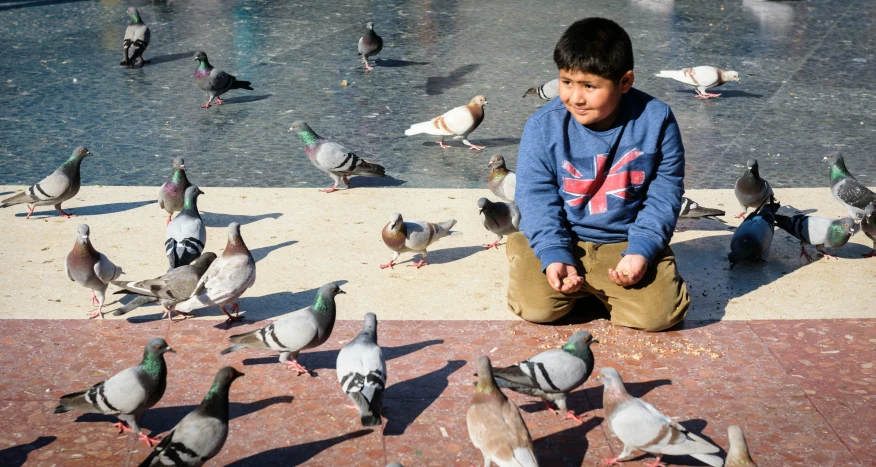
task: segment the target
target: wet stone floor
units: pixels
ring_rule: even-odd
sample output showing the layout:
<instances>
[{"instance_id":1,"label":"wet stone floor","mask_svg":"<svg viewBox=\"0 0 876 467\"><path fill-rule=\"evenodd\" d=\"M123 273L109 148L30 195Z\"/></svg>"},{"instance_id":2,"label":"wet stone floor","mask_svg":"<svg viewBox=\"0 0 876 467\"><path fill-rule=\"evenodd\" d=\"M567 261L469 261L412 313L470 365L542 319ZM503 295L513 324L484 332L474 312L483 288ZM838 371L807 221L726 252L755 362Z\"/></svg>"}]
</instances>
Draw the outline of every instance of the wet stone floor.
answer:
<instances>
[{"instance_id":1,"label":"wet stone floor","mask_svg":"<svg viewBox=\"0 0 876 467\"><path fill-rule=\"evenodd\" d=\"M468 188L485 185L484 166L492 153L503 154L513 168L524 122L543 102L521 97L525 90L556 77L551 55L558 37L573 19L600 15L618 21L631 35L635 52L636 87L670 104L680 124L687 152L687 188L730 188L749 157L759 158L762 174L776 187L826 187L827 169L820 159L830 151L843 150L849 169L868 185L876 185L874 56L876 13L874 2L790 1L557 0L552 2L459 0L287 1L150 1L4 0L0 2L0 184L31 184L55 169L76 145L86 145L98 156L84 162L83 183L94 185L159 185L168 174L173 157L185 156L191 179L200 186L323 187L327 178L309 164L294 133L286 132L294 120L307 120L317 133L385 166L392 178L357 180L362 185ZM403 136L407 127L465 103L478 93L488 97L485 121L470 140L488 147L478 154L453 141L453 149L440 150L432 136ZM197 108L207 97L192 82L194 52L204 49L213 65L253 83L254 91L232 91L223 105L206 110ZM660 70L708 64L738 71L742 81L720 87L721 98L701 101L681 83L652 77ZM136 6L153 33L146 68L119 67L128 5ZM355 47L369 20L386 42L373 71L363 72Z\"/></svg>"},{"instance_id":2,"label":"wet stone floor","mask_svg":"<svg viewBox=\"0 0 876 467\"><path fill-rule=\"evenodd\" d=\"M648 335L613 326L603 320L578 325L538 326L522 322L386 321L379 324L379 341L387 359L388 382L383 426L363 431L339 386L334 368L338 350L360 330L360 322L339 321L325 346L302 353L300 362L315 372L315 376L297 376L277 361L276 354L250 350L219 356L229 334L252 329L265 323L239 324L229 330L213 321L199 320L170 323L166 321L5 320L0 339L5 349L0 360L0 413L5 427L0 433L0 464L20 466L136 466L149 450L132 435L118 435L109 416L51 413L61 395L85 388L139 361L143 343L152 336L164 336L178 354L168 354L168 386L164 398L142 418L143 429L161 437L201 401L218 367L232 365L247 375L232 385L230 434L224 448L211 464L239 466L347 465L379 467L396 460L407 466L476 466L482 458L469 441L464 417L473 392L474 360L488 354L496 365L511 364L546 349L560 346L576 329L587 329L601 342L593 346L597 367L618 367L630 393L649 402L680 423L727 449L727 426L737 424L744 428L753 457L762 466L867 466L876 463L873 360L876 337L875 320L686 322L683 330ZM604 422L602 387L593 378L571 395L569 408L587 415L582 425L552 414L534 399L512 393L508 397L520 407L542 466L594 466L623 448ZM703 465L688 457L666 457L673 465ZM637 466L654 458L641 456L627 464Z\"/></svg>"}]
</instances>

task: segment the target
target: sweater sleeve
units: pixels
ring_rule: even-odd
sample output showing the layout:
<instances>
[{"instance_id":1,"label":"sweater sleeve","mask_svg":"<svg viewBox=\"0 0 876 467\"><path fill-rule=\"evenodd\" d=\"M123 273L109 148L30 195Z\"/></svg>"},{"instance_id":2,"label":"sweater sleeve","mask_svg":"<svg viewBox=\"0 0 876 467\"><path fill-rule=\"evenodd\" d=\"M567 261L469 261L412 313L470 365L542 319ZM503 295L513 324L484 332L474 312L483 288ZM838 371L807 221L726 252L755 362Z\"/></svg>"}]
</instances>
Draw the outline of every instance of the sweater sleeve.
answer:
<instances>
[{"instance_id":1,"label":"sweater sleeve","mask_svg":"<svg viewBox=\"0 0 876 467\"><path fill-rule=\"evenodd\" d=\"M660 159L655 176L647 190L642 208L628 231L628 247L621 255L640 254L652 265L657 254L668 245L676 225L681 206L681 197L684 191L684 150L678 125L670 109L663 125L662 138L656 157Z\"/></svg>"},{"instance_id":2,"label":"sweater sleeve","mask_svg":"<svg viewBox=\"0 0 876 467\"><path fill-rule=\"evenodd\" d=\"M521 138L517 169L517 182L515 198L521 213L521 229L528 239L531 247L541 263L543 272L551 263L558 262L576 266L571 246L571 237L563 208L564 202L559 193L556 170L556 162L552 159L544 141L542 127L536 119L530 118L526 124Z\"/></svg>"}]
</instances>

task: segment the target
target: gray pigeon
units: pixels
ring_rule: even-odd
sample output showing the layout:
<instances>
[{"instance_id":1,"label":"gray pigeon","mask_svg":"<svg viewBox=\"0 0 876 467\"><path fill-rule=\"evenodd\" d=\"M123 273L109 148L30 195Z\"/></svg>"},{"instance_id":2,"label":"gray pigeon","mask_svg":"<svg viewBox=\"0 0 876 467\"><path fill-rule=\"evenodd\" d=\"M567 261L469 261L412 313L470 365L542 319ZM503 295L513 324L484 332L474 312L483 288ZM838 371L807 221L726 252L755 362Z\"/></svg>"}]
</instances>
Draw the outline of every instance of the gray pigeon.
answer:
<instances>
[{"instance_id":1,"label":"gray pigeon","mask_svg":"<svg viewBox=\"0 0 876 467\"><path fill-rule=\"evenodd\" d=\"M185 313L175 311L175 305L187 299L195 289L200 279L217 257L215 253L207 252L197 258L193 263L173 269L155 279L139 281L112 281L113 285L122 288L115 294L136 294L148 300L134 300L120 309L114 310L113 315L118 316L123 315L140 305L160 300L165 315L171 320L173 312L187 317L192 315ZM135 306L131 306L133 302L138 302Z\"/></svg>"},{"instance_id":2,"label":"gray pigeon","mask_svg":"<svg viewBox=\"0 0 876 467\"><path fill-rule=\"evenodd\" d=\"M736 425L728 426L729 447L727 451L727 456L723 467L758 467L751 458L748 449L747 444L742 429Z\"/></svg>"},{"instance_id":3,"label":"gray pigeon","mask_svg":"<svg viewBox=\"0 0 876 467\"><path fill-rule=\"evenodd\" d=\"M336 319L336 310L335 295L344 293L336 283L327 283L320 288L314 302L311 306L295 311L275 322L258 329L243 334L233 335L229 338L234 345L222 350L219 354L226 354L246 348L280 351L279 361L301 374L310 372L297 361L301 350L315 348L326 342L330 336Z\"/></svg>"},{"instance_id":4,"label":"gray pigeon","mask_svg":"<svg viewBox=\"0 0 876 467\"><path fill-rule=\"evenodd\" d=\"M497 386L493 376L489 357L481 356L477 362L478 380L476 390L467 413L467 426L471 442L483 455L484 467L488 467L494 462L501 467L538 467L538 462L535 456L530 434L518 409L502 392Z\"/></svg>"},{"instance_id":5,"label":"gray pigeon","mask_svg":"<svg viewBox=\"0 0 876 467\"><path fill-rule=\"evenodd\" d=\"M230 304L230 311L237 313L239 309L238 298L249 288L254 284L256 277L256 264L250 252L240 234L240 223L232 222L228 228L228 240L225 248L220 257L213 262L197 283L196 287L188 299L176 305L176 311L184 313L211 306L218 305L223 313L228 317L226 321L227 326L244 318L238 315L232 316L225 306Z\"/></svg>"},{"instance_id":6,"label":"gray pigeon","mask_svg":"<svg viewBox=\"0 0 876 467\"><path fill-rule=\"evenodd\" d=\"M382 229L382 238L384 242L394 253L392 259L387 263L379 265L382 269L389 268L394 268L394 264L400 253L410 251L422 253L421 261L408 266L419 268L427 264L426 259L428 255L426 248L441 238L454 233L450 230L455 224L457 220L451 219L437 224L418 221L405 222L400 213L393 213L390 218L390 222Z\"/></svg>"},{"instance_id":7,"label":"gray pigeon","mask_svg":"<svg viewBox=\"0 0 876 467\"><path fill-rule=\"evenodd\" d=\"M453 135L455 139L461 139L464 144L474 150L482 150L486 146L480 146L470 143L467 138L481 123L484 118L484 107L487 103L486 97L479 95L473 98L467 105L456 107L439 116L427 121L415 124L405 131L405 135L414 135L423 133L440 136L439 145L443 148L451 148L444 144L444 137Z\"/></svg>"},{"instance_id":8,"label":"gray pigeon","mask_svg":"<svg viewBox=\"0 0 876 467\"><path fill-rule=\"evenodd\" d=\"M801 256L805 256L808 262L812 259L805 249L805 244L815 245L818 253L826 258L838 258L823 251L822 247L837 248L844 246L854 233L855 221L851 218L832 219L819 216L807 216L800 214L790 217L774 214L776 225L801 241Z\"/></svg>"},{"instance_id":9,"label":"gray pigeon","mask_svg":"<svg viewBox=\"0 0 876 467\"><path fill-rule=\"evenodd\" d=\"M774 200L769 204L767 204L751 213L734 232L731 238L731 251L728 255L731 270L738 263L744 261L753 261L757 260L764 262L774 234L775 222L774 216L779 206Z\"/></svg>"},{"instance_id":10,"label":"gray pigeon","mask_svg":"<svg viewBox=\"0 0 876 467\"><path fill-rule=\"evenodd\" d=\"M546 101L550 101L551 100L559 95L558 89L559 85L558 79L556 78L545 83L540 86L528 89L522 97L534 96Z\"/></svg>"},{"instance_id":11,"label":"gray pigeon","mask_svg":"<svg viewBox=\"0 0 876 467\"><path fill-rule=\"evenodd\" d=\"M141 18L137 9L133 7L128 7L127 12L130 18L130 22L126 30L123 45L124 55L125 59L119 65L133 67L136 63L138 58L142 66L151 61L143 59L143 54L147 47L150 41L150 31Z\"/></svg>"},{"instance_id":12,"label":"gray pigeon","mask_svg":"<svg viewBox=\"0 0 876 467\"><path fill-rule=\"evenodd\" d=\"M599 343L588 331L579 331L570 336L566 344L560 349L550 349L520 363L507 367L493 369L493 374L499 387L511 389L516 392L538 397L544 400L547 405L549 400L556 403L560 411L565 412L565 419L581 421L581 417L577 416L567 408L566 399L568 394L586 382L594 368L594 356L590 348L591 343Z\"/></svg>"},{"instance_id":13,"label":"gray pigeon","mask_svg":"<svg viewBox=\"0 0 876 467\"><path fill-rule=\"evenodd\" d=\"M336 362L337 376L343 390L354 403L358 409L362 427L382 425L381 414L382 400L386 382L386 365L381 349L377 343L377 321L375 313L366 313L363 329L357 336L340 350Z\"/></svg>"},{"instance_id":14,"label":"gray pigeon","mask_svg":"<svg viewBox=\"0 0 876 467\"><path fill-rule=\"evenodd\" d=\"M840 154L832 154L824 158L830 165L830 187L834 198L848 210L850 217L857 220L859 216L864 215L864 209L871 203L876 202L876 194L870 190L856 179L847 169L845 165L843 156Z\"/></svg>"},{"instance_id":15,"label":"gray pigeon","mask_svg":"<svg viewBox=\"0 0 876 467\"><path fill-rule=\"evenodd\" d=\"M493 155L490 160L488 166L491 170L489 176L488 186L495 195L507 202L514 202L516 187L516 173L508 169L503 156L499 155Z\"/></svg>"},{"instance_id":16,"label":"gray pigeon","mask_svg":"<svg viewBox=\"0 0 876 467\"><path fill-rule=\"evenodd\" d=\"M169 180L160 187L158 198L158 202L160 207L168 212L167 225L171 222L172 213L182 210L185 203L185 193L188 187L193 186L187 179L184 160L182 157L176 157L173 162L173 172Z\"/></svg>"},{"instance_id":17,"label":"gray pigeon","mask_svg":"<svg viewBox=\"0 0 876 467\"><path fill-rule=\"evenodd\" d=\"M492 202L486 198L479 198L478 203L479 211L482 222L485 228L497 236L494 242L483 245L488 249L494 247L498 249L498 245L503 236L519 231L520 217L521 219L520 211L515 203Z\"/></svg>"},{"instance_id":18,"label":"gray pigeon","mask_svg":"<svg viewBox=\"0 0 876 467\"><path fill-rule=\"evenodd\" d=\"M702 218L709 219L724 223L726 222L716 217L725 215L725 211L713 208L709 208L701 206L696 202L686 197L681 197L681 209L679 215L679 219L698 219Z\"/></svg>"},{"instance_id":19,"label":"gray pigeon","mask_svg":"<svg viewBox=\"0 0 876 467\"><path fill-rule=\"evenodd\" d=\"M85 224L80 224L77 230L77 238L71 251L66 258L65 271L69 279L84 287L92 290L92 306L96 303L100 306L97 311L89 315L89 319L103 316L102 310L105 299L105 293L110 281L117 279L122 273L122 268L116 266L104 255L95 250L89 238L90 232L89 226Z\"/></svg>"},{"instance_id":20,"label":"gray pigeon","mask_svg":"<svg viewBox=\"0 0 876 467\"><path fill-rule=\"evenodd\" d=\"M386 467L404 467L401 463L397 462L393 462L391 463L386 465Z\"/></svg>"},{"instance_id":21,"label":"gray pigeon","mask_svg":"<svg viewBox=\"0 0 876 467\"><path fill-rule=\"evenodd\" d=\"M872 202L865 208L863 217L861 220L861 229L864 233L873 243L873 248L871 252L861 255L865 257L872 257L876 256L876 202Z\"/></svg>"},{"instance_id":22,"label":"gray pigeon","mask_svg":"<svg viewBox=\"0 0 876 467\"><path fill-rule=\"evenodd\" d=\"M735 195L743 210L736 218L744 218L748 208L756 209L768 201L773 196L773 192L769 182L759 176L759 166L756 160L752 159L747 161L747 168L744 174L736 181L734 189Z\"/></svg>"},{"instance_id":23,"label":"gray pigeon","mask_svg":"<svg viewBox=\"0 0 876 467\"><path fill-rule=\"evenodd\" d=\"M73 217L75 214L64 212L61 207L62 203L74 197L80 189L80 168L82 160L93 154L87 149L81 146L74 149L70 157L57 169L50 175L23 191L0 202L0 208L21 204L31 204L26 220L31 216L36 206L52 205L65 218Z\"/></svg>"},{"instance_id":24,"label":"gray pigeon","mask_svg":"<svg viewBox=\"0 0 876 467\"><path fill-rule=\"evenodd\" d=\"M232 382L244 374L229 366L221 369L217 372L211 387L198 408L186 415L161 441L147 458L140 464L140 467L172 466L181 467L199 467L219 453L224 445L228 434L229 410L229 393Z\"/></svg>"},{"instance_id":25,"label":"gray pigeon","mask_svg":"<svg viewBox=\"0 0 876 467\"><path fill-rule=\"evenodd\" d=\"M722 467L723 461L718 456L710 455L721 451L718 447L690 432L684 427L663 414L650 404L632 396L627 392L619 374L614 368L603 367L596 380L604 383L603 404L606 419L612 431L624 444L624 449L618 456L607 459L602 463L609 465L615 464L630 457L636 449L655 455L657 459L653 465L659 465L660 458L664 455L688 455L713 467Z\"/></svg>"},{"instance_id":26,"label":"gray pigeon","mask_svg":"<svg viewBox=\"0 0 876 467\"><path fill-rule=\"evenodd\" d=\"M305 153L315 167L328 174L334 182L332 187L320 191L327 193L335 192L340 181L349 186L348 176L354 175L371 176L385 176L385 171L384 167L361 158L341 145L327 140L318 136L304 121L297 121L292 124L289 131L296 131L305 147Z\"/></svg>"},{"instance_id":27,"label":"gray pigeon","mask_svg":"<svg viewBox=\"0 0 876 467\"><path fill-rule=\"evenodd\" d=\"M370 70L374 69L368 64L368 58L375 56L382 50L383 44L382 38L373 31L373 22L369 22L366 24L367 30L364 36L358 41L358 55L362 55L365 70Z\"/></svg>"},{"instance_id":28,"label":"gray pigeon","mask_svg":"<svg viewBox=\"0 0 876 467\"><path fill-rule=\"evenodd\" d=\"M111 415L117 415L120 421L114 425L119 428L120 432L129 431L136 433L151 446L157 440L142 433L138 423L140 415L152 407L162 398L166 388L167 367L164 358L164 352L175 352L161 337L153 337L147 343L140 364L122 371L108 379L95 385L90 389L62 396L59 404L53 413L58 414L76 410L84 412Z\"/></svg>"},{"instance_id":29,"label":"gray pigeon","mask_svg":"<svg viewBox=\"0 0 876 467\"><path fill-rule=\"evenodd\" d=\"M233 89L243 89L252 91L251 83L248 81L237 80L236 77L218 69L214 69L210 64L205 52L201 51L196 53L195 58L199 63L194 75L194 79L197 86L208 93L209 97L208 101L199 107L204 108L209 108L215 99L215 104L220 105L223 103L219 96Z\"/></svg>"},{"instance_id":30,"label":"gray pigeon","mask_svg":"<svg viewBox=\"0 0 876 467\"><path fill-rule=\"evenodd\" d=\"M206 230L197 207L197 199L200 194L205 194L196 186L191 186L186 189L184 207L167 227L165 244L166 252L171 269L189 264L200 256L205 246L206 238Z\"/></svg>"}]
</instances>

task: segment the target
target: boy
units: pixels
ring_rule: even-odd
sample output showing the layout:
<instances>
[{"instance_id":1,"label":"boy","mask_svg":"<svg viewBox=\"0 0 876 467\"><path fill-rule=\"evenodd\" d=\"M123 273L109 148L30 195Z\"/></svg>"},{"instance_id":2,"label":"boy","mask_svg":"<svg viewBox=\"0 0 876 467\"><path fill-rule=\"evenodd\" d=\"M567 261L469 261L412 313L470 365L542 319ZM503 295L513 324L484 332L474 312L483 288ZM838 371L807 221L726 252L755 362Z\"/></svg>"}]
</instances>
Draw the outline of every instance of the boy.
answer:
<instances>
[{"instance_id":1,"label":"boy","mask_svg":"<svg viewBox=\"0 0 876 467\"><path fill-rule=\"evenodd\" d=\"M605 304L615 324L648 331L668 329L683 319L690 303L684 282L677 272L673 252L668 246L680 210L684 171L684 151L677 123L667 104L631 87L634 81L632 44L628 35L618 24L604 18L586 18L568 27L555 48L554 60L559 70L559 96L530 117L525 126L518 158L516 199L522 215L521 232L508 237L509 279L508 308L526 320L541 323L552 322L569 313L578 298L594 295Z\"/></svg>"}]
</instances>

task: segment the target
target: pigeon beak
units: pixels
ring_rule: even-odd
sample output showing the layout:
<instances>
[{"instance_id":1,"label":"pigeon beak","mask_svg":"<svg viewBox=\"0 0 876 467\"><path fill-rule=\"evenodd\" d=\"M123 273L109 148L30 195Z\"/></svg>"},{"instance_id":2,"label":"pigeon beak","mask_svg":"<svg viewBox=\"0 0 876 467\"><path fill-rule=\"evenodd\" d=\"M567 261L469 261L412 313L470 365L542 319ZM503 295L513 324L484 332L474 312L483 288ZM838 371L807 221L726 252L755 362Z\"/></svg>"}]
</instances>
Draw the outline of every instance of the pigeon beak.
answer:
<instances>
[{"instance_id":1,"label":"pigeon beak","mask_svg":"<svg viewBox=\"0 0 876 467\"><path fill-rule=\"evenodd\" d=\"M591 343L600 343L600 341L594 338L592 340L591 338Z\"/></svg>"},{"instance_id":2,"label":"pigeon beak","mask_svg":"<svg viewBox=\"0 0 876 467\"><path fill-rule=\"evenodd\" d=\"M176 351L171 347L167 347L165 350L165 352L176 353Z\"/></svg>"},{"instance_id":3,"label":"pigeon beak","mask_svg":"<svg viewBox=\"0 0 876 467\"><path fill-rule=\"evenodd\" d=\"M599 375L596 377L596 381L602 381L602 377L603 376Z\"/></svg>"},{"instance_id":4,"label":"pigeon beak","mask_svg":"<svg viewBox=\"0 0 876 467\"><path fill-rule=\"evenodd\" d=\"M482 214L483 212L483 208L479 209L479 214Z\"/></svg>"},{"instance_id":5,"label":"pigeon beak","mask_svg":"<svg viewBox=\"0 0 876 467\"><path fill-rule=\"evenodd\" d=\"M346 292L339 288L338 289L336 293L337 294L346 294Z\"/></svg>"},{"instance_id":6,"label":"pigeon beak","mask_svg":"<svg viewBox=\"0 0 876 467\"><path fill-rule=\"evenodd\" d=\"M235 379L241 377L245 376L245 374L240 372L237 372L236 375Z\"/></svg>"},{"instance_id":7,"label":"pigeon beak","mask_svg":"<svg viewBox=\"0 0 876 467\"><path fill-rule=\"evenodd\" d=\"M822 162L826 162L828 161L828 157L826 155L824 158L823 156Z\"/></svg>"},{"instance_id":8,"label":"pigeon beak","mask_svg":"<svg viewBox=\"0 0 876 467\"><path fill-rule=\"evenodd\" d=\"M200 194L204 194L206 193L201 190L199 188L197 192Z\"/></svg>"}]
</instances>

